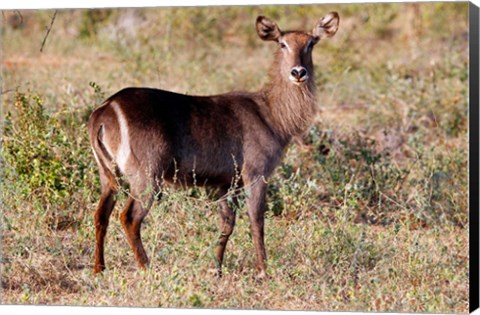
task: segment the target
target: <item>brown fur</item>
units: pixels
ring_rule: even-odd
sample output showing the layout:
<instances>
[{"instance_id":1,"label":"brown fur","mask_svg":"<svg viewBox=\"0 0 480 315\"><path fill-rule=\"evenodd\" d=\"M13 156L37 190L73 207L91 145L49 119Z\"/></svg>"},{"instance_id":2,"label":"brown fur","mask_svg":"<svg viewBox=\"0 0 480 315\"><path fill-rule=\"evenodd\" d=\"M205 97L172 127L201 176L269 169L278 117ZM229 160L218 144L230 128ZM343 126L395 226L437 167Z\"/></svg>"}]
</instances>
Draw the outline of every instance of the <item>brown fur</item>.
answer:
<instances>
[{"instance_id":1,"label":"brown fur","mask_svg":"<svg viewBox=\"0 0 480 315\"><path fill-rule=\"evenodd\" d=\"M102 195L95 215L96 234L95 273L105 269L103 250L105 236L110 214L115 204L118 177L129 184L131 195L120 217L130 245L141 268L149 262L141 241L140 230L142 221L151 206L154 196L159 194L162 185L167 182L182 186L197 185L220 187L218 197L224 196L235 179L236 175L240 174L238 185L248 190L247 205L256 254L257 268L261 275L265 275L264 215L266 190L266 181L280 161L284 150L292 137L299 135L307 129L315 113L312 48L323 35L332 36L338 27L338 14L330 13L319 21L312 33L298 32L281 32L275 23L263 17L257 19L257 32L262 39L276 41L280 45L269 73L269 82L258 93L234 92L213 96L189 96L156 89L140 88L127 88L110 97L90 117L88 127L90 139L100 170ZM225 198L220 198L221 234L216 250L216 265L220 273L226 244L235 224L235 213L227 204Z\"/></svg>"},{"instance_id":2,"label":"brown fur","mask_svg":"<svg viewBox=\"0 0 480 315\"><path fill-rule=\"evenodd\" d=\"M266 98L266 102L269 107L270 115L272 116L273 124L279 133L286 137L295 136L305 131L309 126L316 111L316 103L314 87L313 66L311 57L306 67L312 70L310 79L303 86L292 86L292 84L281 72L278 66L281 62L281 51L277 51L275 55L275 60L269 72L269 81L260 93Z\"/></svg>"}]
</instances>

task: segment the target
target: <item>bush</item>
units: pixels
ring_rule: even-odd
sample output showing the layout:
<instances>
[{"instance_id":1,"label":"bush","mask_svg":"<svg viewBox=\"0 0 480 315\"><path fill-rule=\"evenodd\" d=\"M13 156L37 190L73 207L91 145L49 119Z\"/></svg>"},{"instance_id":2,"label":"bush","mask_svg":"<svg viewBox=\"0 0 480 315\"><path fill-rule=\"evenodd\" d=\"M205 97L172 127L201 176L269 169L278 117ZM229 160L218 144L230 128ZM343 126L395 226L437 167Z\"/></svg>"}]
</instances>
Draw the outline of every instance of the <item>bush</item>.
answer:
<instances>
[{"instance_id":1,"label":"bush","mask_svg":"<svg viewBox=\"0 0 480 315\"><path fill-rule=\"evenodd\" d=\"M5 167L3 169L2 192L6 195L16 196L16 201L22 200L35 204L42 209L51 226L55 228L60 228L70 224L74 221L76 210L71 208L72 202L76 200L84 200L78 206L83 204L91 198L79 198L82 191L92 191L91 187L96 185L95 166L91 156L87 137L85 115L79 115L75 113L51 115L46 112L43 99L39 96L17 92L15 98L15 112L7 112L4 124L4 131L2 139L2 154Z\"/></svg>"}]
</instances>

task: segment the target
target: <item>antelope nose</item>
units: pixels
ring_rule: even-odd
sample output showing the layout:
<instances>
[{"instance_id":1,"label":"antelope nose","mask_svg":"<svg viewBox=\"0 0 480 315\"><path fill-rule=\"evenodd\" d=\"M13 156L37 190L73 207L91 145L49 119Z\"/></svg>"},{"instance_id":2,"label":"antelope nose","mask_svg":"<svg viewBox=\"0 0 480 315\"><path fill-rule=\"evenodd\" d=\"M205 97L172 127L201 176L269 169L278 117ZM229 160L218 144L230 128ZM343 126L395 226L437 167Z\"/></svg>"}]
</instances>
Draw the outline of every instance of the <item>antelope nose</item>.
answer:
<instances>
[{"instance_id":1,"label":"antelope nose","mask_svg":"<svg viewBox=\"0 0 480 315\"><path fill-rule=\"evenodd\" d=\"M306 79L305 77L307 76L307 70L303 67L296 67L292 69L291 72L292 77L296 79L298 81L302 81Z\"/></svg>"}]
</instances>

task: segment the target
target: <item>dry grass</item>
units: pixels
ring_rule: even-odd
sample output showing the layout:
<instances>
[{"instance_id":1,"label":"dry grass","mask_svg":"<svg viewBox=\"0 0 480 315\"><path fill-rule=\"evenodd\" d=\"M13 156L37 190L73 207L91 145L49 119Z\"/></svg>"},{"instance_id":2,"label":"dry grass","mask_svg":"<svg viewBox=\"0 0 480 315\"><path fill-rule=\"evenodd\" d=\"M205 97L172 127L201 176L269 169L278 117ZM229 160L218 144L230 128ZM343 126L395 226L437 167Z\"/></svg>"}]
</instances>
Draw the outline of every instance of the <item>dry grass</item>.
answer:
<instances>
[{"instance_id":1,"label":"dry grass","mask_svg":"<svg viewBox=\"0 0 480 315\"><path fill-rule=\"evenodd\" d=\"M15 12L5 12L1 30L4 42L2 56L3 83L2 191L2 303L184 307L413 312L468 312L467 100L468 80L467 4L427 3L418 5L396 4L295 6L83 11L60 11L43 53L39 52L46 25L50 22L51 11L22 12L23 24L17 26ZM259 283L254 280L254 255L245 208L238 210L238 222L227 248L223 279L209 274L218 228L217 205L200 188L182 192L167 190L164 199L152 209L141 232L152 263L147 271L138 271L115 211L107 239L106 257L108 268L103 275L91 274L94 245L93 213L99 194L98 178L86 135L86 121L91 110L108 95L126 86L149 86L191 94L220 93L234 89L255 90L264 82L274 46L258 40L252 23L260 13L276 19L281 27L310 29L316 20L330 10L337 10L343 19L336 38L322 41L314 51L320 112L310 132L292 145L270 183L266 229L270 280Z\"/></svg>"}]
</instances>

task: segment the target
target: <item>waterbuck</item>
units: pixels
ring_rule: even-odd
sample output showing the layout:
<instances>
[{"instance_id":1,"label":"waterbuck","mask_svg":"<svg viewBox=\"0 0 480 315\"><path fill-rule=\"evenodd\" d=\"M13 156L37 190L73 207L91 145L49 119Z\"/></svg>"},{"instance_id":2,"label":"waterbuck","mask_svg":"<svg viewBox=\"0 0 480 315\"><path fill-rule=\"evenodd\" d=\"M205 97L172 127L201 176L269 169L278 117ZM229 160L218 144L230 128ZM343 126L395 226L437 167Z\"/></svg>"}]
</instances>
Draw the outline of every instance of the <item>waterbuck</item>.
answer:
<instances>
[{"instance_id":1,"label":"waterbuck","mask_svg":"<svg viewBox=\"0 0 480 315\"><path fill-rule=\"evenodd\" d=\"M312 49L324 36L332 37L339 27L339 15L335 12L331 12L319 20L312 32L292 31L281 31L275 23L266 17L259 16L256 21L256 30L261 40L277 42L278 46L269 74L269 82L258 92L234 92L211 96L189 96L152 88L126 88L113 95L91 114L88 124L89 137L99 169L101 184L101 198L95 214L96 242L94 271L99 272L105 269L104 252L104 242L110 215L115 203L120 179L129 186L129 199L119 217L140 268L145 268L149 262L140 237L141 224L164 183L172 183L181 186L198 185L218 187L221 224L221 233L215 251L217 269L220 275L225 248L235 224L235 212L222 197L227 193L235 178L238 186L246 190L246 201L256 255L256 266L259 278L265 276L267 259L264 241L264 217L267 180L279 163L285 149L292 138L305 132L311 123L316 111L313 74Z\"/></svg>"}]
</instances>

